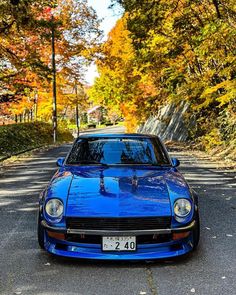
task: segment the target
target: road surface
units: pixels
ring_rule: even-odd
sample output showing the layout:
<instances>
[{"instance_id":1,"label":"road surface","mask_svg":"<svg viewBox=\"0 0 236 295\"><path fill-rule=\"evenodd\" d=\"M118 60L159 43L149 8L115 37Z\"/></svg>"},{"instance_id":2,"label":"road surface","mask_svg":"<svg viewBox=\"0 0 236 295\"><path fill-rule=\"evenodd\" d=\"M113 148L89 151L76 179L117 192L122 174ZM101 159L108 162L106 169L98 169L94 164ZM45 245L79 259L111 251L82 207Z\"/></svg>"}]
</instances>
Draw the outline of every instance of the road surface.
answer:
<instances>
[{"instance_id":1,"label":"road surface","mask_svg":"<svg viewBox=\"0 0 236 295\"><path fill-rule=\"evenodd\" d=\"M3 169L0 174L0 294L8 295L12 294L53 295L69 294L94 295L135 295L139 294L156 295L173 295L194 294L209 295L236 294L236 174L232 172L222 171L215 169L216 164L197 160L195 157L190 157L184 152L173 153L181 160L180 170L184 173L190 184L198 193L200 198L201 231L202 235L199 248L195 253L184 259L178 261L154 262L127 262L123 263L92 261L80 261L54 257L39 249L36 236L36 223L38 194L49 180L56 168L55 162L57 157L64 156L70 147L68 144L42 152L38 152L29 159L20 162ZM123 131L119 128L110 127L105 132Z\"/></svg>"}]
</instances>

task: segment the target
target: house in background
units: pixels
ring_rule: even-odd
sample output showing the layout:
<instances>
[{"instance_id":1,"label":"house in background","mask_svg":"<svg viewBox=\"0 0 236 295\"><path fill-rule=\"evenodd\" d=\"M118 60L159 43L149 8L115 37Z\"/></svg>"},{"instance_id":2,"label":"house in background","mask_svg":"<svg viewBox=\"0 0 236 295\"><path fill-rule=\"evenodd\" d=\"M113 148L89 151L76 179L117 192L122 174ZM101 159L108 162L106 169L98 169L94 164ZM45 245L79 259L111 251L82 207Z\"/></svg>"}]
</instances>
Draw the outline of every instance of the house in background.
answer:
<instances>
[{"instance_id":1,"label":"house in background","mask_svg":"<svg viewBox=\"0 0 236 295\"><path fill-rule=\"evenodd\" d=\"M101 124L104 119L104 115L105 111L103 107L101 106L94 106L87 111L87 116L88 124Z\"/></svg>"}]
</instances>

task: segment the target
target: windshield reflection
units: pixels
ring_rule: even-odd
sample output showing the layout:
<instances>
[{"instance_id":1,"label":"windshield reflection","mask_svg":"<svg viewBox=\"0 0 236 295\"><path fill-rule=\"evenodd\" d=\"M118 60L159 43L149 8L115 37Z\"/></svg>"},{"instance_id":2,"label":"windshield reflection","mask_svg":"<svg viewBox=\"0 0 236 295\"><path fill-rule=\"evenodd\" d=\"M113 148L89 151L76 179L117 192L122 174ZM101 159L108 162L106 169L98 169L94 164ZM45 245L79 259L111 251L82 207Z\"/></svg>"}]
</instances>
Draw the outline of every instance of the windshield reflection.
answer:
<instances>
[{"instance_id":1,"label":"windshield reflection","mask_svg":"<svg viewBox=\"0 0 236 295\"><path fill-rule=\"evenodd\" d=\"M116 165L123 165L127 164L132 165L144 164L149 165L166 165L170 164L167 156L161 145L158 145L158 142L153 138L84 138L78 140L74 145L69 155L67 160L67 164L93 164Z\"/></svg>"}]
</instances>

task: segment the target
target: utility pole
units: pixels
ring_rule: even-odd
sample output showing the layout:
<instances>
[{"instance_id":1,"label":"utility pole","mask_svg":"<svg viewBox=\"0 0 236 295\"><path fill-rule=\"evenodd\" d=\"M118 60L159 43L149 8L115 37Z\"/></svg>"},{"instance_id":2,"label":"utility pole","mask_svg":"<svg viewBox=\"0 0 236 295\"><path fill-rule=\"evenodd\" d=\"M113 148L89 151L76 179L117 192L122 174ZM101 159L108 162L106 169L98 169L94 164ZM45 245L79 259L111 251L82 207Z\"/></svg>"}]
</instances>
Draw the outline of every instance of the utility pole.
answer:
<instances>
[{"instance_id":1,"label":"utility pole","mask_svg":"<svg viewBox=\"0 0 236 295\"><path fill-rule=\"evenodd\" d=\"M79 113L78 98L78 90L77 81L75 84L76 103L75 110L76 123L77 131L77 137L79 137L80 127L79 117Z\"/></svg>"},{"instance_id":2,"label":"utility pole","mask_svg":"<svg viewBox=\"0 0 236 295\"><path fill-rule=\"evenodd\" d=\"M36 88L34 91L34 119L35 123L37 120L37 116L38 108L37 103L38 105L38 91Z\"/></svg>"},{"instance_id":3,"label":"utility pole","mask_svg":"<svg viewBox=\"0 0 236 295\"><path fill-rule=\"evenodd\" d=\"M57 105L56 86L56 71L55 52L55 25L54 18L53 14L51 18L52 28L52 41L51 39L52 47L52 66L53 84L53 114L52 118L53 124L53 140L55 144L57 140Z\"/></svg>"}]
</instances>

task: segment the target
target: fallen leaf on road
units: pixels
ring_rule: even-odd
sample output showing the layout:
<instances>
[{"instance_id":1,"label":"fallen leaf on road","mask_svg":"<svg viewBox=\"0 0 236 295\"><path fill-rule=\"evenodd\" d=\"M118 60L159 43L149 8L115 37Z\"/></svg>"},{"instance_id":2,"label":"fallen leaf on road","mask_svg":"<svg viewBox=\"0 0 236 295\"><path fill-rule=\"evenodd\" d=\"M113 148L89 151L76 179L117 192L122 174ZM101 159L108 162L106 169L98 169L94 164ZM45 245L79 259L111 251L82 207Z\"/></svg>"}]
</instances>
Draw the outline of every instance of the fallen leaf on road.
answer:
<instances>
[{"instance_id":1,"label":"fallen leaf on road","mask_svg":"<svg viewBox=\"0 0 236 295\"><path fill-rule=\"evenodd\" d=\"M192 288L190 291L193 293L195 293L195 288Z\"/></svg>"},{"instance_id":2,"label":"fallen leaf on road","mask_svg":"<svg viewBox=\"0 0 236 295\"><path fill-rule=\"evenodd\" d=\"M46 263L45 266L50 266L51 264L50 263Z\"/></svg>"}]
</instances>

